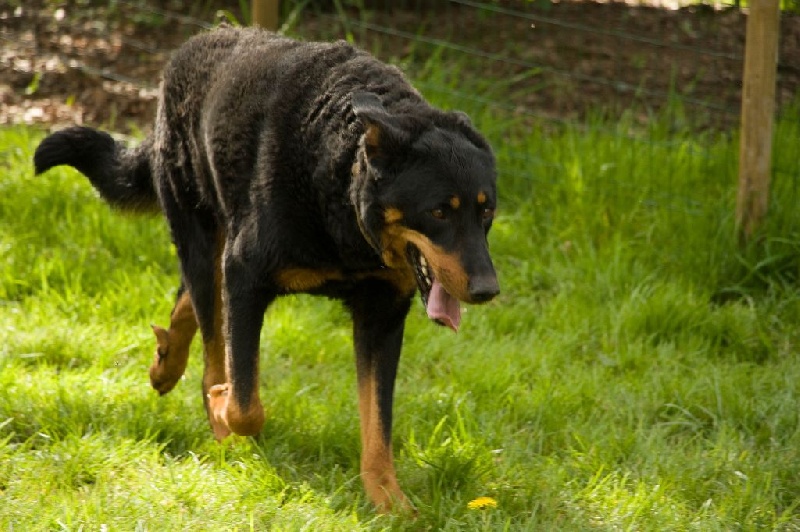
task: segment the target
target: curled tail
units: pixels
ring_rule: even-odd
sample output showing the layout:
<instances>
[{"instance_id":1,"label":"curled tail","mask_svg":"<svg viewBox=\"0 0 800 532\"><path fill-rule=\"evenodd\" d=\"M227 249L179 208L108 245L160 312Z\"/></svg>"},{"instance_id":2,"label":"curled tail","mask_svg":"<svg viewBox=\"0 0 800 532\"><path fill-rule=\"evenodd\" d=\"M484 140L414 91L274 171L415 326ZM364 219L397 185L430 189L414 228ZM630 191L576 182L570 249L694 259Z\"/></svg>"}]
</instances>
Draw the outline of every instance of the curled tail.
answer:
<instances>
[{"instance_id":1,"label":"curled tail","mask_svg":"<svg viewBox=\"0 0 800 532\"><path fill-rule=\"evenodd\" d=\"M143 211L158 209L158 201L153 182L150 164L150 157L152 149L152 139L148 138L135 148L129 149L106 133L86 127L74 126L57 132L46 137L37 147L34 157L35 173L38 175L56 166L65 165L71 166L86 176L105 201L111 205L124 210Z\"/></svg>"}]
</instances>

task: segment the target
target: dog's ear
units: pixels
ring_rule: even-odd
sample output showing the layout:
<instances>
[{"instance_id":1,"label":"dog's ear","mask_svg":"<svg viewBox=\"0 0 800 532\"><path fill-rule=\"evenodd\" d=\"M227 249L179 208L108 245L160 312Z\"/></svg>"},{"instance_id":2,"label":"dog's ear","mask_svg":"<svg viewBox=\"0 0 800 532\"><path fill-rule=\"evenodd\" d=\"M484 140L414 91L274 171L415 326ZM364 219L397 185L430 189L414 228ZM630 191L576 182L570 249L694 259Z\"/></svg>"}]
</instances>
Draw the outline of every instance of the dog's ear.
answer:
<instances>
[{"instance_id":1,"label":"dog's ear","mask_svg":"<svg viewBox=\"0 0 800 532\"><path fill-rule=\"evenodd\" d=\"M370 92L358 91L351 94L351 104L354 111L357 116L362 119L369 119L370 116L378 114L386 115L386 111L378 95Z\"/></svg>"},{"instance_id":2,"label":"dog's ear","mask_svg":"<svg viewBox=\"0 0 800 532\"><path fill-rule=\"evenodd\" d=\"M351 103L354 113L365 126L364 141L367 158L373 163L386 159L392 155L398 153L403 145L408 143L409 135L403 130L396 117L390 114L384 107L380 99L376 94L368 92L354 92L351 96Z\"/></svg>"}]
</instances>

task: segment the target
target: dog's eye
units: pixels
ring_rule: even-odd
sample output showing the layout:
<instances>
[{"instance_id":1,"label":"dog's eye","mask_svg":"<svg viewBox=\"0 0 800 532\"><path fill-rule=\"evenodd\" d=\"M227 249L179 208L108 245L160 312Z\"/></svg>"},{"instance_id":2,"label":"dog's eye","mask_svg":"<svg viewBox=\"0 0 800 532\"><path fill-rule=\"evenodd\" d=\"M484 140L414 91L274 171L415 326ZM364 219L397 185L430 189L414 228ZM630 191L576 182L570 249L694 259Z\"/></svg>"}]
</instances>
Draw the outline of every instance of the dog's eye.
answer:
<instances>
[{"instance_id":1,"label":"dog's eye","mask_svg":"<svg viewBox=\"0 0 800 532\"><path fill-rule=\"evenodd\" d=\"M446 217L444 209L440 208L436 208L431 211L431 214L434 218L442 220Z\"/></svg>"},{"instance_id":2,"label":"dog's eye","mask_svg":"<svg viewBox=\"0 0 800 532\"><path fill-rule=\"evenodd\" d=\"M493 219L494 218L495 210L490 208L484 208L482 212L482 218L484 221L488 221Z\"/></svg>"}]
</instances>

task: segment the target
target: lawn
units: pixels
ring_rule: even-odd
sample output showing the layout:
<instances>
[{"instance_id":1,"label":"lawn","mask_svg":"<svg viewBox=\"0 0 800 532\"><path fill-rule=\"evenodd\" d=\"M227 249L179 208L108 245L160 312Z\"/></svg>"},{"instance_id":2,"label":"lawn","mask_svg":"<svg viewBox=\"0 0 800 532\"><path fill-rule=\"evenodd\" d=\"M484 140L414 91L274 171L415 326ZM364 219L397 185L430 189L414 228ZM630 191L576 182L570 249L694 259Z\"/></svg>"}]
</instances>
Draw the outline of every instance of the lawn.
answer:
<instances>
[{"instance_id":1,"label":"lawn","mask_svg":"<svg viewBox=\"0 0 800 532\"><path fill-rule=\"evenodd\" d=\"M117 214L103 204L80 174L62 168L34 178L30 159L44 132L26 127L0 128L0 510L0 530L385 530L736 530L800 528L800 363L800 291L797 286L800 234L796 182L800 174L798 122L781 122L776 140L776 173L771 216L762 236L749 249L739 250L734 234L737 140L729 136L683 132L666 119L633 136L631 119L559 128L537 127L467 108L493 141L499 159L501 204L490 242L504 291L492 304L467 309L458 335L429 323L418 301L411 310L397 385L395 444L400 482L419 510L417 517L374 515L358 479L359 441L355 378L349 320L338 303L309 297L286 297L269 310L262 336L261 393L269 419L259 437L213 441L200 398L201 346L196 340L185 378L170 395L159 397L149 386L147 371L155 344L149 323L166 324L178 282L177 263L162 219ZM469 501L490 496L497 506L471 510ZM448 108L448 94L429 95Z\"/></svg>"}]
</instances>

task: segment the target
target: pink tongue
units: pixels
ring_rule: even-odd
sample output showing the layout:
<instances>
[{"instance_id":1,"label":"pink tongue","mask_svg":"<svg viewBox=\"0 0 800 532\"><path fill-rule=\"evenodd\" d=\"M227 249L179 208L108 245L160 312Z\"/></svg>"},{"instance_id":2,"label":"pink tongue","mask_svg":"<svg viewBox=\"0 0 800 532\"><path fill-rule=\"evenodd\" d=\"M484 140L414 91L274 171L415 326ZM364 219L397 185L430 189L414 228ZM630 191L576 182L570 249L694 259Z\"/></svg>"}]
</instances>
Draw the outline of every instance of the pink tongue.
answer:
<instances>
[{"instance_id":1,"label":"pink tongue","mask_svg":"<svg viewBox=\"0 0 800 532\"><path fill-rule=\"evenodd\" d=\"M457 298L450 295L444 288L438 280L434 280L428 299L427 306L427 314L430 319L436 320L452 329L456 333L461 320L460 304Z\"/></svg>"}]
</instances>

